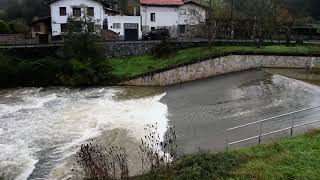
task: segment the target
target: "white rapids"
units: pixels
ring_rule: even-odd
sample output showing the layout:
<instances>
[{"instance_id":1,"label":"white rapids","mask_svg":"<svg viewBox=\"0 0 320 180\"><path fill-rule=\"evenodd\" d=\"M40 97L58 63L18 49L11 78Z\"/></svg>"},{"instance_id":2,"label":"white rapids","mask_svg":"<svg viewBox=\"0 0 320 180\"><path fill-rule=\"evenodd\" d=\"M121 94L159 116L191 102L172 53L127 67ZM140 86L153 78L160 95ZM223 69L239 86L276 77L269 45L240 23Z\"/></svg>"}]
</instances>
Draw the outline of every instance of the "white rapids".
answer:
<instances>
[{"instance_id":1,"label":"white rapids","mask_svg":"<svg viewBox=\"0 0 320 180\"><path fill-rule=\"evenodd\" d=\"M157 123L159 127L158 130L160 135L164 135L168 125L167 114L167 106L159 102L165 94L156 95L133 99L129 97L124 100L116 99L117 93L121 93L122 88L104 88L78 89L56 88L49 89L41 88L24 88L22 89L0 90L0 177L3 176L7 179L15 179L19 180L30 179L50 179L50 175L55 168L61 166L67 158L76 152L78 146L90 140L98 137L105 131L111 130L119 128L128 130L129 136L138 140L144 136L144 125Z\"/></svg>"}]
</instances>

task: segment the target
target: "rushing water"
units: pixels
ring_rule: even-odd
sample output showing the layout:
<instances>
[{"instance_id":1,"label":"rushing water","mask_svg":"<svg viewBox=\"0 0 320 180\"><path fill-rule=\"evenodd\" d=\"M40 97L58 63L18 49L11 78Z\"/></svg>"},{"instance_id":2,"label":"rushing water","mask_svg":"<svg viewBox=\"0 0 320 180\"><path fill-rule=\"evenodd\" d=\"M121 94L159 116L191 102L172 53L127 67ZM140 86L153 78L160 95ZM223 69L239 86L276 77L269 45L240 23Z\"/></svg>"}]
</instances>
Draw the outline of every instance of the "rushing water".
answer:
<instances>
[{"instance_id":1,"label":"rushing water","mask_svg":"<svg viewBox=\"0 0 320 180\"><path fill-rule=\"evenodd\" d=\"M150 97L146 92L140 89L136 89L138 95L147 94L147 97L139 98L125 89L117 88L69 89L54 88L50 89L34 88L25 88L21 89L1 90L0 95L1 99L0 110L0 172L4 173L8 179L41 179L52 178L52 173L61 175L61 172L52 171L60 166L64 161L68 157L75 151L78 145L91 139L99 137L105 132L116 129L123 129L128 130L128 137L134 137L138 140L144 136L144 125L158 122L159 126L159 133L163 135L165 133L167 125L167 107L158 101L165 95L160 93L152 91L154 95Z\"/></svg>"},{"instance_id":2,"label":"rushing water","mask_svg":"<svg viewBox=\"0 0 320 180\"><path fill-rule=\"evenodd\" d=\"M2 173L7 179L61 179L71 177L70 166L72 160L70 158L81 144L93 139L105 145L114 144L124 146L128 149L130 159L129 163L139 171L137 165L137 158L138 140L144 136L144 128L146 124L159 123L159 133L163 136L168 126L176 126L181 152L193 152L199 149L222 150L225 146L225 136L226 129L237 125L288 112L295 110L320 104L320 88L315 85L278 75L272 75L262 71L247 71L238 73L221 76L215 78L172 86L165 89L155 88L110 87L101 87L86 89L48 88L31 88L5 89L0 91L0 177ZM313 112L293 117L298 122L304 119L312 120L320 117L320 113ZM250 135L256 131L241 131L236 135ZM267 124L264 128L268 129L272 126ZM277 126L287 126L282 124Z\"/></svg>"}]
</instances>

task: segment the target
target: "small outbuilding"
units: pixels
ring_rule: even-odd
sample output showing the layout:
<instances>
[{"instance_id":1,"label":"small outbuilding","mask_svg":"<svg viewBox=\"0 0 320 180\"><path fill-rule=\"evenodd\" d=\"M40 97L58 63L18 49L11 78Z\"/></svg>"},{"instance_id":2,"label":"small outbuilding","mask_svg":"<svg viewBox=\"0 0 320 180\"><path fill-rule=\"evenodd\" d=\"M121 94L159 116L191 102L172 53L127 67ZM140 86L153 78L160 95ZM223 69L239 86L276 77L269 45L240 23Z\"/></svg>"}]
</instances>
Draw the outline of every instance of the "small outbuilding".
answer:
<instances>
[{"instance_id":1,"label":"small outbuilding","mask_svg":"<svg viewBox=\"0 0 320 180\"><path fill-rule=\"evenodd\" d=\"M32 38L37 39L38 39L40 43L47 43L51 34L51 18L49 15L48 17L38 18L36 18L32 21L31 26L31 34Z\"/></svg>"}]
</instances>

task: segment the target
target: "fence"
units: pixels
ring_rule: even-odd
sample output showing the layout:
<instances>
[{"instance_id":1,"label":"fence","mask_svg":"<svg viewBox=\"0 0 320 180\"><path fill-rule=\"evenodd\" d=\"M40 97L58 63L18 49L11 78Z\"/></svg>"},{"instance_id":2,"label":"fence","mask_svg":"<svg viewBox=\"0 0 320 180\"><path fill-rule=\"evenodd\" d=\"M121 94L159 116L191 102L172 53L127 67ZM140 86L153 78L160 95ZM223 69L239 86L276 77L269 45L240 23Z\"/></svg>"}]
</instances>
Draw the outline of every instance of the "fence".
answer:
<instances>
[{"instance_id":1,"label":"fence","mask_svg":"<svg viewBox=\"0 0 320 180\"><path fill-rule=\"evenodd\" d=\"M290 131L290 136L293 136L294 129L304 126L312 124L319 123L320 121L320 120L315 120L299 124L295 124L295 119L291 117L291 123L290 127L280 128L282 129L274 130L269 132L263 133L263 124L280 118L285 117L296 114L309 111L320 108L320 106L315 106L313 107L307 108L295 111L277 116L272 117L265 119L242 125L227 129L227 133L226 148L228 149L232 146L238 144L252 140L258 139L258 144L261 144L262 140L262 138L268 136L282 132L286 131ZM258 128L258 133L257 135L245 138L230 142L229 137L234 131L243 129L244 128L249 127L254 125L258 125L259 129Z\"/></svg>"}]
</instances>

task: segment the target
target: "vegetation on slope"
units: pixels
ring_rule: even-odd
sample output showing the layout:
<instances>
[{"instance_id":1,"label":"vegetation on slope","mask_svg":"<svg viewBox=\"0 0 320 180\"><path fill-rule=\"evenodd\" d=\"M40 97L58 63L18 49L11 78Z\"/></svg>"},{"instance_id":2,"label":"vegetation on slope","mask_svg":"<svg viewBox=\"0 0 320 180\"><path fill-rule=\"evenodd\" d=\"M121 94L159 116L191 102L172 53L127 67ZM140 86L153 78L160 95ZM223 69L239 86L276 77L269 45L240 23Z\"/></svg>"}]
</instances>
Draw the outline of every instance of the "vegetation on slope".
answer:
<instances>
[{"instance_id":1,"label":"vegetation on slope","mask_svg":"<svg viewBox=\"0 0 320 180\"><path fill-rule=\"evenodd\" d=\"M100 56L104 52L98 53L96 46L92 42L87 51L83 50L78 52L90 52L90 58L77 53L79 49L83 49L80 43L73 43L65 47L74 47L70 56L62 58L60 57L45 57L41 56L27 59L22 59L18 57L13 53L0 52L0 87L33 86L81 86L104 85L113 84L122 80L125 80L146 74L157 72L184 65L204 60L210 57L217 57L234 53L247 54L245 53L260 54L303 54L307 55L320 53L320 46L294 46L290 47L282 46L267 46L262 48L239 46L229 46L203 47L191 48L177 51L175 54L167 57L159 57L148 55L106 59Z\"/></svg>"},{"instance_id":2,"label":"vegetation on slope","mask_svg":"<svg viewBox=\"0 0 320 180\"><path fill-rule=\"evenodd\" d=\"M320 46L294 46L290 47L284 46L266 46L262 48L257 48L253 46L217 46L212 48L204 47L191 48L178 51L174 56L163 58L159 58L149 55L140 56L136 56L121 58L115 58L111 59L111 63L113 68L113 74L120 79L126 79L152 72L160 71L181 65L196 62L205 59L209 57L215 57L224 55L232 53L244 53L263 54L307 54L320 53Z\"/></svg>"},{"instance_id":3,"label":"vegetation on slope","mask_svg":"<svg viewBox=\"0 0 320 180\"><path fill-rule=\"evenodd\" d=\"M187 155L177 160L173 169L166 173L158 173L156 178L159 179L318 179L320 171L320 130L314 130L309 133L292 138L289 138L281 140L272 144L262 145L250 148L222 153L200 153L191 155ZM137 178L138 179L151 179L155 178L154 173Z\"/></svg>"}]
</instances>

